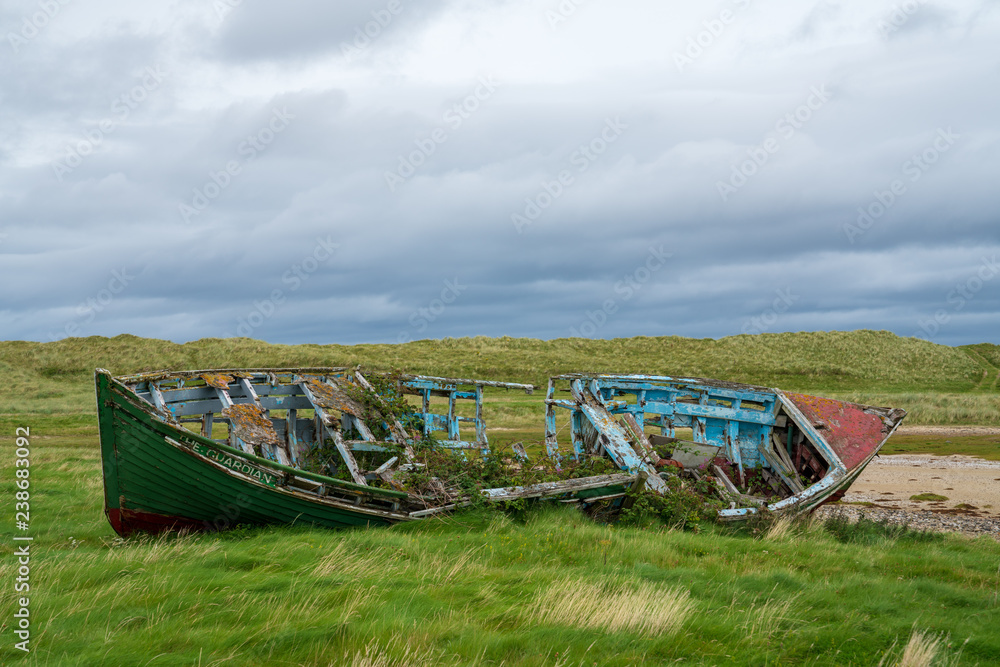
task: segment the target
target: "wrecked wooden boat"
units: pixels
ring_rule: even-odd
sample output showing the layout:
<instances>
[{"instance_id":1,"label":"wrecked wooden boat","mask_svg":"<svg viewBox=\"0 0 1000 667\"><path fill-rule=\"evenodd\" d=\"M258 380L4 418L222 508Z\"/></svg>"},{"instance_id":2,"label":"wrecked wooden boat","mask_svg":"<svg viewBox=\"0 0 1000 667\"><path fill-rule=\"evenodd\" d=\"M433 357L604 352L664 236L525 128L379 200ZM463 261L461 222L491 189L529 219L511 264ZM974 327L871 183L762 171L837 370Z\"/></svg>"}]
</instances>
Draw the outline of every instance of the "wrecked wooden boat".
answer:
<instances>
[{"instance_id":1,"label":"wrecked wooden boat","mask_svg":"<svg viewBox=\"0 0 1000 667\"><path fill-rule=\"evenodd\" d=\"M865 406L718 380L637 375L563 375L550 378L546 399L544 457L557 471L587 460L611 461L615 474L572 475L528 484L469 490L422 472L418 448L430 442L471 465L491 455L482 411L486 391L534 391L531 384L367 372L347 367L163 372L117 377L100 368L95 374L105 491L105 513L118 534L172 530L219 530L242 524L304 523L332 528L383 525L424 518L477 502L508 502L540 497L589 507L627 507L639 489L668 494L671 476L710 480L717 495L730 506L718 512L723 519L742 519L765 508L772 512L809 510L842 494L901 422L904 411ZM536 469L521 443L514 443L510 468Z\"/></svg>"},{"instance_id":2,"label":"wrecked wooden boat","mask_svg":"<svg viewBox=\"0 0 1000 667\"><path fill-rule=\"evenodd\" d=\"M105 493L105 514L118 535L173 530L219 530L242 524L304 523L332 528L384 525L426 517L472 503L474 499L443 490L431 497L399 489L393 477L414 459L413 444L422 434L409 431L395 418L382 419L381 400L360 370L341 368L306 368L167 372L117 377L100 368L95 374ZM489 452L482 408L485 388L533 391L533 385L419 376L398 376L393 379L402 392L421 398L413 413L424 435L442 433L436 443L461 455ZM498 502L547 497L581 503L620 498L646 478L639 472L601 475L515 487L483 489L482 501ZM323 466L329 470L345 470L351 481L302 469L309 455L327 445L339 454L336 461ZM399 451L373 471L358 465L358 453ZM461 416L456 408L461 401L474 404L471 416ZM462 440L462 426L473 434L470 440Z\"/></svg>"},{"instance_id":3,"label":"wrecked wooden boat","mask_svg":"<svg viewBox=\"0 0 1000 667\"><path fill-rule=\"evenodd\" d=\"M575 457L603 451L625 472L648 471L647 486L655 491L664 491L663 480L655 474L662 459L656 446L682 451L706 453L684 469L694 477L709 476L729 507L718 511L723 520L740 520L763 510L775 513L808 511L841 497L903 420L906 411L851 403L746 384L707 379L641 375L571 374L550 378L546 400L546 443L550 456L559 456L560 448L556 436L556 412L564 408L571 416L571 445ZM689 439L676 438L678 429L690 429ZM559 393L569 393L571 398L556 398ZM647 435L646 430L659 430L659 435Z\"/></svg>"}]
</instances>

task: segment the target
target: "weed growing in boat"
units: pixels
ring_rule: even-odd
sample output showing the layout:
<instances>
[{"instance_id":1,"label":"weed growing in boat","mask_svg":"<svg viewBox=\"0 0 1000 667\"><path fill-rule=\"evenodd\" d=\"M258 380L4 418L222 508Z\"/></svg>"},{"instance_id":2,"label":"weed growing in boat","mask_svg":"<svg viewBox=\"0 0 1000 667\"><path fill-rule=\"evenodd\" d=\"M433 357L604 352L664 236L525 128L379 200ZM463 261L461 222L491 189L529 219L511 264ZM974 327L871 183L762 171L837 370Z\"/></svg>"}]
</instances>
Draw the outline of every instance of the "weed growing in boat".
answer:
<instances>
[{"instance_id":1,"label":"weed growing in boat","mask_svg":"<svg viewBox=\"0 0 1000 667\"><path fill-rule=\"evenodd\" d=\"M511 450L504 448L484 454L470 456L443 446L432 438L414 445L417 465L396 478L406 490L429 500L451 502L460 498L468 498L476 502L486 503L479 493L485 489L528 485L620 472L604 457L587 457L578 463L569 458L558 464L546 456L530 463L517 459Z\"/></svg>"},{"instance_id":2,"label":"weed growing in boat","mask_svg":"<svg viewBox=\"0 0 1000 667\"><path fill-rule=\"evenodd\" d=\"M423 429L423 422L418 416L412 413L412 407L407 402L400 388L402 375L398 370L386 375L373 374L366 378L372 389L359 385L353 385L346 388L347 395L363 407L363 421L377 440L384 441L388 440L391 434L390 425L395 421L400 422L405 429L421 433Z\"/></svg>"},{"instance_id":3,"label":"weed growing in boat","mask_svg":"<svg viewBox=\"0 0 1000 667\"><path fill-rule=\"evenodd\" d=\"M622 510L620 520L623 525L632 526L646 526L659 523L678 529L698 531L700 521L718 521L717 511L725 507L725 503L715 495L712 483L706 477L696 480L682 479L680 475L668 473L663 476L669 489L661 495L644 489L629 493L630 506Z\"/></svg>"}]
</instances>

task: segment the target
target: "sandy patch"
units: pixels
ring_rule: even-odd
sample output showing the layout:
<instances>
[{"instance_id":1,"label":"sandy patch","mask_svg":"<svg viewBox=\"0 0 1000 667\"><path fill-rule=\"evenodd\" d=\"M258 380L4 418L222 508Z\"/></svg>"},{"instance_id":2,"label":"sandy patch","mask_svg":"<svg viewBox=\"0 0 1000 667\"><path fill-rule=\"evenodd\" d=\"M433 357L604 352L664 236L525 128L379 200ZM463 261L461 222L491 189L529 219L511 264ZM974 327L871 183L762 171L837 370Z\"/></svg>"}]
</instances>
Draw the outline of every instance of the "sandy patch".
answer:
<instances>
[{"instance_id":1,"label":"sandy patch","mask_svg":"<svg viewBox=\"0 0 1000 667\"><path fill-rule=\"evenodd\" d=\"M870 502L879 507L908 510L928 510L943 514L954 513L985 517L1000 517L1000 462L988 461L972 457L955 455L945 457L928 455L897 455L877 457L869 464L844 497L844 502ZM931 493L946 497L945 502L910 501L912 495ZM972 506L968 508L956 507L963 504Z\"/></svg>"}]
</instances>

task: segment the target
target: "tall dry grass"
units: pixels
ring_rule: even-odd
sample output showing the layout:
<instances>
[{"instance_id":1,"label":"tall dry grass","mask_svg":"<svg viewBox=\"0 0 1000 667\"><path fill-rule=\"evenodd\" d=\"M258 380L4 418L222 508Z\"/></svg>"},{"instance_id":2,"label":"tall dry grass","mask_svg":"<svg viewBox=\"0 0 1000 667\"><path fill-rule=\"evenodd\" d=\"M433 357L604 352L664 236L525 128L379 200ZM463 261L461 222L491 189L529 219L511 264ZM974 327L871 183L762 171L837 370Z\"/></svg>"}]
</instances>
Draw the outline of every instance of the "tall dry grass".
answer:
<instances>
[{"instance_id":1,"label":"tall dry grass","mask_svg":"<svg viewBox=\"0 0 1000 667\"><path fill-rule=\"evenodd\" d=\"M689 592L680 588L663 588L645 582L632 586L624 583L597 585L581 580L565 579L555 582L542 590L535 601L532 618L542 623L603 630L613 632L626 630L649 636L668 634L678 631L695 607L689 599Z\"/></svg>"},{"instance_id":2,"label":"tall dry grass","mask_svg":"<svg viewBox=\"0 0 1000 667\"><path fill-rule=\"evenodd\" d=\"M907 643L896 661L892 664L896 667L948 667L957 666L961 661L962 648L954 652L948 652L950 637L919 630L914 627ZM886 655L879 663L879 667L883 667L887 660L892 660L895 653L895 642Z\"/></svg>"}]
</instances>

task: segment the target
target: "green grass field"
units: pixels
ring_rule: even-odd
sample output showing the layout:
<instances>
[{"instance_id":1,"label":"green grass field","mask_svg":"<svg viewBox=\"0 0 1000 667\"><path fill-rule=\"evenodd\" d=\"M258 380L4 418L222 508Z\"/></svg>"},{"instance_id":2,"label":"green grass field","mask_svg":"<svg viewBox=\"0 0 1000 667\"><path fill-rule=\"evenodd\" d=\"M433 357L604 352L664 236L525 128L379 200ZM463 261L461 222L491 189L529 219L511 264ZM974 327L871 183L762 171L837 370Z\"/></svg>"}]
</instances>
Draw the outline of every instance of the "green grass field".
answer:
<instances>
[{"instance_id":1,"label":"green grass field","mask_svg":"<svg viewBox=\"0 0 1000 667\"><path fill-rule=\"evenodd\" d=\"M656 525L628 527L597 524L570 507L538 507L515 513L476 511L385 529L332 532L299 527L243 529L222 534L118 540L102 513L102 487L91 378L95 365L120 373L166 368L365 364L377 368L543 383L547 374L578 370L634 371L709 376L860 399L911 409L922 423L998 424L997 346L944 347L880 332L742 336L718 341L673 338L548 342L512 339L423 341L403 346L280 346L246 340L210 340L181 345L131 337L78 339L49 343L0 343L0 364L10 381L0 388L0 477L11 508L14 428L31 427L32 651L26 655L13 648L13 512L4 520L0 549L0 665L611 665L656 664L755 665L1000 664L1000 543L992 539L923 534L871 524L774 523L735 528L702 522L697 533ZM542 397L499 392L486 414L494 443L541 437ZM897 436L886 452L966 453L1000 460L998 438Z\"/></svg>"},{"instance_id":2,"label":"green grass field","mask_svg":"<svg viewBox=\"0 0 1000 667\"><path fill-rule=\"evenodd\" d=\"M596 524L569 507L544 508L513 515L480 511L386 529L334 532L292 527L239 530L225 534L119 540L103 518L96 435L38 437L33 444L31 611L34 631L31 654L21 656L7 630L0 651L1 664L50 665L611 665L683 663L727 665L873 665L885 657L895 665L914 629L940 639L938 658L983 665L1000 663L1000 632L997 628L1000 546L996 541L893 531L877 526L776 525L769 535L705 524L701 533L672 531L665 527L627 528ZM0 580L12 581L16 567L6 538L0 551ZM15 597L7 584L1 594L4 623L10 622ZM0 466L10 470L12 449L6 441Z\"/></svg>"}]
</instances>

